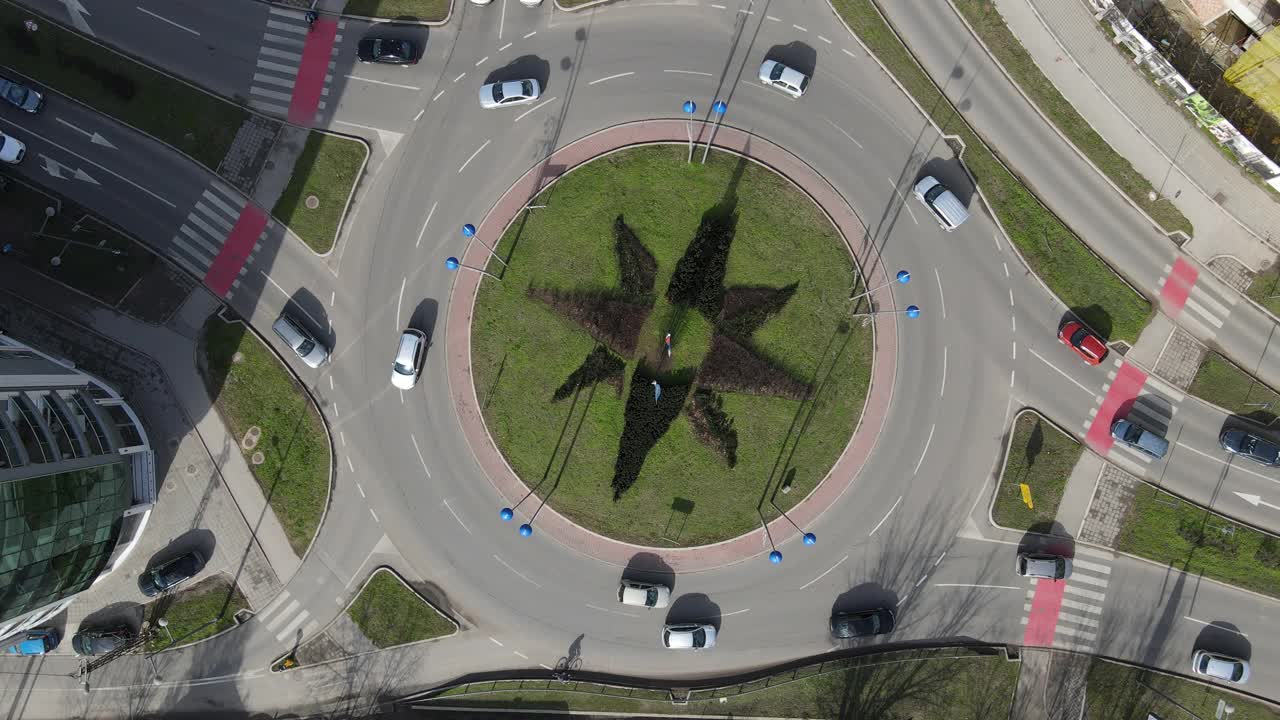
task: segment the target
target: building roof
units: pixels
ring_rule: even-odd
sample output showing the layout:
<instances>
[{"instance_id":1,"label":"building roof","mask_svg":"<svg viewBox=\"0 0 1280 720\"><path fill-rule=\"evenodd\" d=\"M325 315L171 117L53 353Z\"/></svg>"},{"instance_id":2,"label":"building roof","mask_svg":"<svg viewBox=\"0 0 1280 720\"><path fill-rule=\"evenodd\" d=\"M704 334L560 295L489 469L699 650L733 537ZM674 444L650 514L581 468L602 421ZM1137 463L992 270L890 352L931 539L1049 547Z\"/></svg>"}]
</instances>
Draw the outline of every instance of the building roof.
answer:
<instances>
[{"instance_id":1,"label":"building roof","mask_svg":"<svg viewBox=\"0 0 1280 720\"><path fill-rule=\"evenodd\" d=\"M82 591L90 585L110 560L120 534L122 515L133 503L132 470L125 457L108 464L0 484L0 622L4 621Z\"/></svg>"}]
</instances>

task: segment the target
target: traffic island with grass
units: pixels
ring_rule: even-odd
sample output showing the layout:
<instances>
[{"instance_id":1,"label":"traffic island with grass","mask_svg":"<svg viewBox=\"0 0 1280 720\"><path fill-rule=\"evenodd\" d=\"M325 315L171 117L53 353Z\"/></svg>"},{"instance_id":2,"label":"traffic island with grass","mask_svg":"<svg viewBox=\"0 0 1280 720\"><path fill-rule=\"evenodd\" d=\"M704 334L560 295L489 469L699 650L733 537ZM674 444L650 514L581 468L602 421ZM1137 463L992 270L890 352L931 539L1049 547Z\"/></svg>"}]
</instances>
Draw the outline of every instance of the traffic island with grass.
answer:
<instances>
[{"instance_id":1,"label":"traffic island with grass","mask_svg":"<svg viewBox=\"0 0 1280 720\"><path fill-rule=\"evenodd\" d=\"M310 247L318 253L326 253L332 249L351 196L368 154L368 148L362 142L312 130L296 162L289 182L273 208L272 214L284 223Z\"/></svg>"},{"instance_id":2,"label":"traffic island with grass","mask_svg":"<svg viewBox=\"0 0 1280 720\"><path fill-rule=\"evenodd\" d=\"M200 340L199 366L209 394L234 439L241 442L241 449L264 494L287 535L294 551L302 557L317 531L329 497L331 455L326 429L310 398L280 359L240 322L228 322L215 315L206 322Z\"/></svg>"},{"instance_id":3,"label":"traffic island with grass","mask_svg":"<svg viewBox=\"0 0 1280 720\"><path fill-rule=\"evenodd\" d=\"M1067 482L1084 448L1033 410L1023 410L1015 419L1012 436L992 509L992 517L997 525L1016 530L1034 530L1047 533L1053 523ZM1024 500L1022 485L1027 485L1027 496L1031 501L1030 508Z\"/></svg>"},{"instance_id":4,"label":"traffic island with grass","mask_svg":"<svg viewBox=\"0 0 1280 720\"><path fill-rule=\"evenodd\" d=\"M149 606L147 617L156 630L146 645L147 652L157 652L174 647L181 647L212 636L234 626L236 613L249 606L244 597L225 575L217 574L171 595L163 595ZM158 621L163 618L166 622L165 627L159 627Z\"/></svg>"},{"instance_id":5,"label":"traffic island with grass","mask_svg":"<svg viewBox=\"0 0 1280 720\"><path fill-rule=\"evenodd\" d=\"M1280 413L1280 395L1245 371L1215 352L1210 351L1205 354L1189 389L1192 394L1235 414L1246 417L1264 425L1273 422Z\"/></svg>"},{"instance_id":6,"label":"traffic island with grass","mask_svg":"<svg viewBox=\"0 0 1280 720\"><path fill-rule=\"evenodd\" d=\"M381 649L447 636L457 631L457 625L409 587L398 575L385 568L378 568L345 612L374 646Z\"/></svg>"},{"instance_id":7,"label":"traffic island with grass","mask_svg":"<svg viewBox=\"0 0 1280 720\"><path fill-rule=\"evenodd\" d=\"M1280 538L1255 530L1212 513L1205 508L1185 501L1142 482L1138 487L1124 520L1116 545L1117 550L1147 558L1181 571L1206 577L1280 599Z\"/></svg>"},{"instance_id":8,"label":"traffic island with grass","mask_svg":"<svg viewBox=\"0 0 1280 720\"><path fill-rule=\"evenodd\" d=\"M442 22L449 16L451 0L348 0L341 14L349 15L400 20L413 20L425 22ZM460 3L467 0L455 0Z\"/></svg>"},{"instance_id":9,"label":"traffic island with grass","mask_svg":"<svg viewBox=\"0 0 1280 720\"><path fill-rule=\"evenodd\" d=\"M1013 243L1034 272L1080 318L1110 340L1121 340L1133 344L1151 316L1151 303L1139 295L1046 207L1008 170L973 131L916 62L870 0L830 0L841 17L923 108L929 108L933 120L945 133L957 135L965 144L963 160Z\"/></svg>"},{"instance_id":10,"label":"traffic island with grass","mask_svg":"<svg viewBox=\"0 0 1280 720\"><path fill-rule=\"evenodd\" d=\"M1152 718L1204 718L1228 717L1232 720L1276 720L1277 711L1265 704L1248 699L1217 686L1094 658L1088 672L1085 717L1095 720L1148 720ZM1219 713L1219 701L1234 707L1234 712L1228 716ZM1186 667L1190 668L1190 651L1188 651Z\"/></svg>"},{"instance_id":11,"label":"traffic island with grass","mask_svg":"<svg viewBox=\"0 0 1280 720\"><path fill-rule=\"evenodd\" d=\"M574 170L530 203L544 206L517 220L501 239L497 252L510 266L492 260L487 269L503 278L482 283L474 308L471 351L473 376L489 431L517 475L555 509L591 530L619 540L655 546L691 546L736 537L779 515L769 502L788 510L821 482L847 443L861 416L870 378L873 328L862 318L851 318L849 299L858 286L848 247L822 211L784 179L745 159L714 152L705 165L689 164L683 147L652 146L615 153Z\"/></svg>"}]
</instances>

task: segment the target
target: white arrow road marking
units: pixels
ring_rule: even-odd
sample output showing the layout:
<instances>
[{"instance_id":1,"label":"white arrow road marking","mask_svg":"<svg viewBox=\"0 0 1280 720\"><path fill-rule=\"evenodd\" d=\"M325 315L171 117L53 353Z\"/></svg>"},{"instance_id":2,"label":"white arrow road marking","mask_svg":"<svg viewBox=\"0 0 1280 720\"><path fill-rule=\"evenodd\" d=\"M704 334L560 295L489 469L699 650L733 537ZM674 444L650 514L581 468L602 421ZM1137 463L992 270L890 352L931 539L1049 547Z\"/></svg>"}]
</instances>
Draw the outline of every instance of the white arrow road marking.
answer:
<instances>
[{"instance_id":1,"label":"white arrow road marking","mask_svg":"<svg viewBox=\"0 0 1280 720\"><path fill-rule=\"evenodd\" d=\"M50 176L61 179L62 177L61 173L62 165L56 161L40 153L39 157L43 159L45 164L44 164L43 168Z\"/></svg>"},{"instance_id":2,"label":"white arrow road marking","mask_svg":"<svg viewBox=\"0 0 1280 720\"><path fill-rule=\"evenodd\" d=\"M75 169L75 177L77 180L86 181L96 185L101 185L98 181L79 168Z\"/></svg>"},{"instance_id":3,"label":"white arrow road marking","mask_svg":"<svg viewBox=\"0 0 1280 720\"><path fill-rule=\"evenodd\" d=\"M87 131L61 118L54 118L57 122L87 136L95 144L104 146L113 149L117 147L96 131L94 132Z\"/></svg>"},{"instance_id":4,"label":"white arrow road marking","mask_svg":"<svg viewBox=\"0 0 1280 720\"><path fill-rule=\"evenodd\" d=\"M1276 510L1280 510L1280 505L1275 505L1262 500L1259 495L1234 492L1232 493L1238 496L1246 502L1256 507L1260 505Z\"/></svg>"},{"instance_id":5,"label":"white arrow road marking","mask_svg":"<svg viewBox=\"0 0 1280 720\"><path fill-rule=\"evenodd\" d=\"M66 9L72 23L75 28L81 32L91 36L96 36L83 16L92 14L81 4L80 0L61 0Z\"/></svg>"}]
</instances>

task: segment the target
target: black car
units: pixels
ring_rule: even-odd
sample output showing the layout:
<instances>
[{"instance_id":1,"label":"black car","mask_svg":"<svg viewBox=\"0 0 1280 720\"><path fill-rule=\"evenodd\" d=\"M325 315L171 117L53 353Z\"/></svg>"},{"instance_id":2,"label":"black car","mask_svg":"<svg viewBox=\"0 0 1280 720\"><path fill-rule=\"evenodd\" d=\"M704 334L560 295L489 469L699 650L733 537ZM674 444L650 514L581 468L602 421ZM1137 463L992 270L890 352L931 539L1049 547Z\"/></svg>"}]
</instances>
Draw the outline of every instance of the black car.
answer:
<instances>
[{"instance_id":1,"label":"black car","mask_svg":"<svg viewBox=\"0 0 1280 720\"><path fill-rule=\"evenodd\" d=\"M872 610L836 613L831 616L829 626L831 634L834 638L843 639L874 636L891 632L895 626L895 616L891 609L884 608Z\"/></svg>"},{"instance_id":2,"label":"black car","mask_svg":"<svg viewBox=\"0 0 1280 720\"><path fill-rule=\"evenodd\" d=\"M416 64L416 48L413 42L406 40L387 38L365 37L358 43L357 54L360 61L364 63L373 63L399 65L411 65Z\"/></svg>"},{"instance_id":3,"label":"black car","mask_svg":"<svg viewBox=\"0 0 1280 720\"><path fill-rule=\"evenodd\" d=\"M132 633L129 628L123 626L115 628L99 629L82 629L72 637L72 647L77 655L88 656L103 655L116 650L126 645L132 639Z\"/></svg>"},{"instance_id":4,"label":"black car","mask_svg":"<svg viewBox=\"0 0 1280 720\"><path fill-rule=\"evenodd\" d=\"M1267 466L1280 466L1280 446L1245 430L1239 429L1231 429L1223 432L1220 436L1220 445L1229 452L1243 456Z\"/></svg>"},{"instance_id":5,"label":"black car","mask_svg":"<svg viewBox=\"0 0 1280 720\"><path fill-rule=\"evenodd\" d=\"M205 564L205 558L197 551L192 551L143 572L139 578L139 588L146 597L153 597L176 586L193 577L201 571Z\"/></svg>"}]
</instances>

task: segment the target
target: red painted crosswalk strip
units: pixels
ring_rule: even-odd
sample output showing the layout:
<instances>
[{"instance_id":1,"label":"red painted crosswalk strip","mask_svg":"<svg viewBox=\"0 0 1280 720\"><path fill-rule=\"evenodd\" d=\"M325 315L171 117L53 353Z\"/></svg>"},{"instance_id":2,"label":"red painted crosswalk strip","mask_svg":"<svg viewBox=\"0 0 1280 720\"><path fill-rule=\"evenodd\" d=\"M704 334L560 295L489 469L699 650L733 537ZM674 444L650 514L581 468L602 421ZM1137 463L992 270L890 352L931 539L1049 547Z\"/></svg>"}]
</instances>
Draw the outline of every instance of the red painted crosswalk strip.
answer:
<instances>
[{"instance_id":1,"label":"red painted crosswalk strip","mask_svg":"<svg viewBox=\"0 0 1280 720\"><path fill-rule=\"evenodd\" d=\"M1065 581L1039 579L1033 597L1023 641L1023 646L1052 646L1066 585Z\"/></svg>"},{"instance_id":2,"label":"red painted crosswalk strip","mask_svg":"<svg viewBox=\"0 0 1280 720\"><path fill-rule=\"evenodd\" d=\"M288 121L308 127L313 125L325 82L337 30L337 22L327 19L318 19L313 24L307 35L289 106Z\"/></svg>"},{"instance_id":3,"label":"red painted crosswalk strip","mask_svg":"<svg viewBox=\"0 0 1280 720\"><path fill-rule=\"evenodd\" d=\"M219 296L224 297L230 290L267 224L268 216L264 211L252 204L246 204L218 254L214 259L204 279L205 284Z\"/></svg>"},{"instance_id":4,"label":"red painted crosswalk strip","mask_svg":"<svg viewBox=\"0 0 1280 720\"><path fill-rule=\"evenodd\" d=\"M1160 297L1160 302L1162 310L1171 317L1175 317L1183 308L1197 280L1199 272L1195 266L1180 256L1176 261L1164 283Z\"/></svg>"},{"instance_id":5,"label":"red painted crosswalk strip","mask_svg":"<svg viewBox=\"0 0 1280 720\"><path fill-rule=\"evenodd\" d=\"M1109 451L1114 441L1110 433L1110 428L1118 411L1123 404L1136 398L1147 379L1147 373L1127 362L1120 367L1086 434L1086 443L1098 453L1104 455Z\"/></svg>"}]
</instances>

